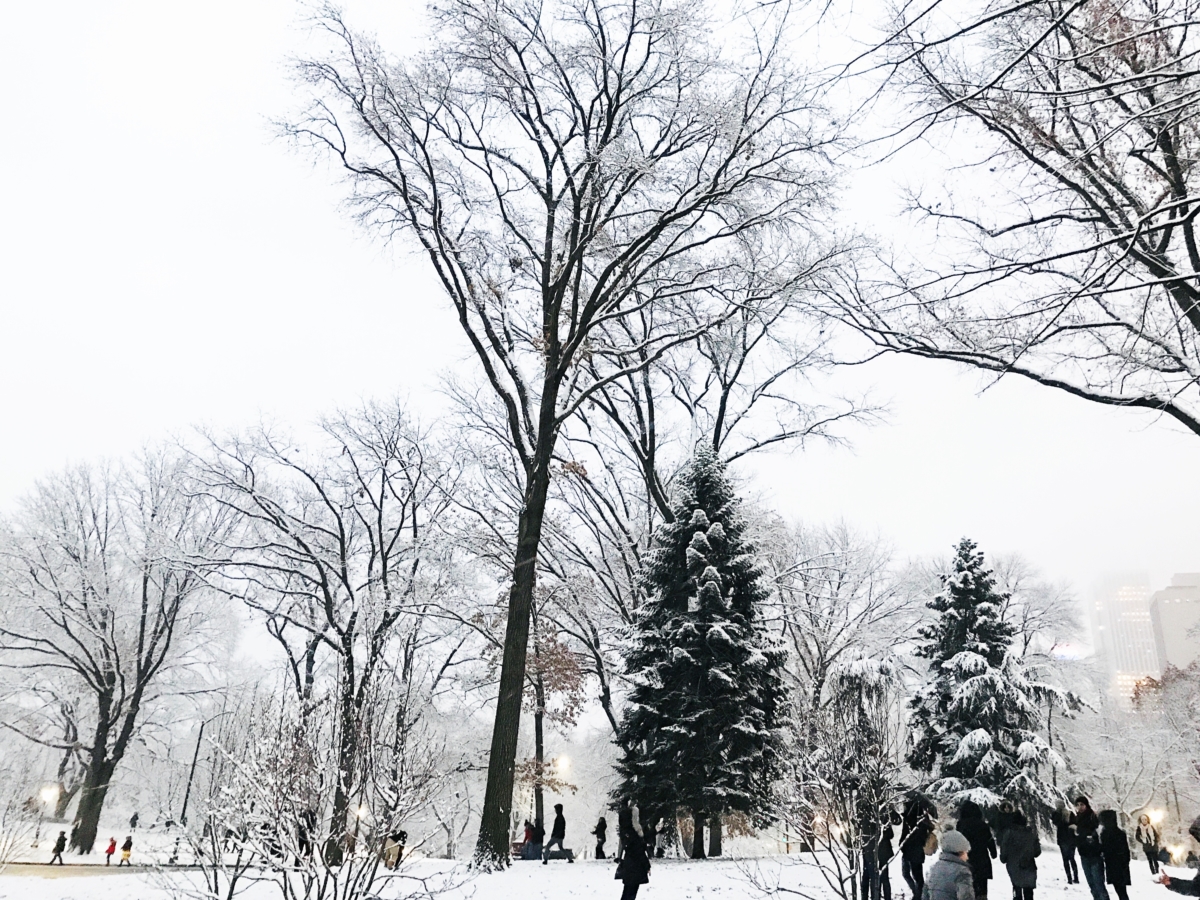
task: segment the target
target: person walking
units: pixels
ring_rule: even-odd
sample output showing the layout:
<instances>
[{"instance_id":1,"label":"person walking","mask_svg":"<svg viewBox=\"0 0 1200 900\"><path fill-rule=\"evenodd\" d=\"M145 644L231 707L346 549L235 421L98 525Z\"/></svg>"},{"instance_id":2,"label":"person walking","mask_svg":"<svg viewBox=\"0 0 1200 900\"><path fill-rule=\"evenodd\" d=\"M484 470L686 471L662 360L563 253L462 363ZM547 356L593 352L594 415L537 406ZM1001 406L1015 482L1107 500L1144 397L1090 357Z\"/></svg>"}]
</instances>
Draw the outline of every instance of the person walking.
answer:
<instances>
[{"instance_id":1,"label":"person walking","mask_svg":"<svg viewBox=\"0 0 1200 900\"><path fill-rule=\"evenodd\" d=\"M601 815L592 833L596 838L595 858L601 860L606 858L604 847L606 841L607 825L605 817Z\"/></svg>"},{"instance_id":2,"label":"person walking","mask_svg":"<svg viewBox=\"0 0 1200 900\"><path fill-rule=\"evenodd\" d=\"M1093 900L1109 900L1105 885L1104 862L1099 835L1099 819L1085 796L1079 796L1075 802L1075 821L1070 827L1075 836L1081 866Z\"/></svg>"},{"instance_id":3,"label":"person walking","mask_svg":"<svg viewBox=\"0 0 1200 900\"><path fill-rule=\"evenodd\" d=\"M1059 848L1068 885L1079 883L1079 871L1076 859L1076 837L1072 827L1075 823L1076 817L1063 801L1059 800L1052 818L1056 833L1056 843Z\"/></svg>"},{"instance_id":4,"label":"person walking","mask_svg":"<svg viewBox=\"0 0 1200 900\"><path fill-rule=\"evenodd\" d=\"M636 900L640 885L648 883L651 866L650 860L646 852L645 842L631 825L620 836L623 849L622 857L618 864L615 879L623 882L623 890L620 900Z\"/></svg>"},{"instance_id":5,"label":"person walking","mask_svg":"<svg viewBox=\"0 0 1200 900\"><path fill-rule=\"evenodd\" d=\"M1159 858L1161 839L1159 831L1155 828L1148 814L1142 814L1139 818L1137 827L1135 831L1135 840L1142 847L1149 865L1152 875L1158 874L1159 868Z\"/></svg>"},{"instance_id":6,"label":"person walking","mask_svg":"<svg viewBox=\"0 0 1200 900\"><path fill-rule=\"evenodd\" d=\"M928 812L915 806L911 806L906 810L905 821L906 833L902 832L900 847L902 863L902 876L910 889L912 898L917 900L923 896L925 858L928 854L926 845L933 835L934 827L933 822Z\"/></svg>"},{"instance_id":7,"label":"person walking","mask_svg":"<svg viewBox=\"0 0 1200 900\"><path fill-rule=\"evenodd\" d=\"M879 880L878 859L878 854L880 839L880 829L878 824L869 817L860 822L861 846L861 900L880 900L881 885Z\"/></svg>"},{"instance_id":8,"label":"person walking","mask_svg":"<svg viewBox=\"0 0 1200 900\"><path fill-rule=\"evenodd\" d=\"M901 823L898 815L892 811L880 834L877 856L877 869L881 893L883 900L891 900L891 893L889 865L895 854L895 825Z\"/></svg>"},{"instance_id":9,"label":"person walking","mask_svg":"<svg viewBox=\"0 0 1200 900\"><path fill-rule=\"evenodd\" d=\"M60 831L52 849L52 858L48 864L54 864L56 860L59 865L64 865L63 854L67 845L67 836L65 831Z\"/></svg>"},{"instance_id":10,"label":"person walking","mask_svg":"<svg viewBox=\"0 0 1200 900\"><path fill-rule=\"evenodd\" d=\"M1024 814L1014 809L1009 819L1007 827L1000 838L999 845L1000 860L1005 864L1013 890L1013 900L1033 900L1037 876L1036 858L1041 854L1041 843L1035 830L1029 826Z\"/></svg>"},{"instance_id":11,"label":"person walking","mask_svg":"<svg viewBox=\"0 0 1200 900\"><path fill-rule=\"evenodd\" d=\"M543 851L543 863L548 865L549 855L552 848L557 844L559 851L564 851L563 841L565 840L565 831L566 825L565 818L563 814L563 806L561 803L554 806L556 815L552 827L550 839L546 844Z\"/></svg>"},{"instance_id":12,"label":"person walking","mask_svg":"<svg viewBox=\"0 0 1200 900\"><path fill-rule=\"evenodd\" d=\"M109 843L105 851L106 861L106 866L111 866L111 860L117 849L117 842L115 837L110 837Z\"/></svg>"},{"instance_id":13,"label":"person walking","mask_svg":"<svg viewBox=\"0 0 1200 900\"><path fill-rule=\"evenodd\" d=\"M971 845L968 839L959 832L952 830L944 832L941 836L941 855L931 868L928 879L924 881L922 894L920 900L975 900L974 887L974 875L968 861Z\"/></svg>"},{"instance_id":14,"label":"person walking","mask_svg":"<svg viewBox=\"0 0 1200 900\"><path fill-rule=\"evenodd\" d=\"M121 859L117 867L126 866L131 866L130 858L133 846L132 838L130 834L121 846Z\"/></svg>"},{"instance_id":15,"label":"person walking","mask_svg":"<svg viewBox=\"0 0 1200 900\"><path fill-rule=\"evenodd\" d=\"M971 848L968 860L974 875L974 895L977 900L986 900L988 889L987 882L993 878L992 860L997 854L996 844L991 830L984 820L981 808L973 801L965 800L960 807L956 830L969 840Z\"/></svg>"},{"instance_id":16,"label":"person walking","mask_svg":"<svg viewBox=\"0 0 1200 900\"><path fill-rule=\"evenodd\" d=\"M1131 884L1130 865L1130 852L1126 834L1119 826L1116 810L1107 809L1100 812L1098 817L1100 824L1100 842L1106 879L1112 886L1119 900L1128 900L1127 887Z\"/></svg>"}]
</instances>

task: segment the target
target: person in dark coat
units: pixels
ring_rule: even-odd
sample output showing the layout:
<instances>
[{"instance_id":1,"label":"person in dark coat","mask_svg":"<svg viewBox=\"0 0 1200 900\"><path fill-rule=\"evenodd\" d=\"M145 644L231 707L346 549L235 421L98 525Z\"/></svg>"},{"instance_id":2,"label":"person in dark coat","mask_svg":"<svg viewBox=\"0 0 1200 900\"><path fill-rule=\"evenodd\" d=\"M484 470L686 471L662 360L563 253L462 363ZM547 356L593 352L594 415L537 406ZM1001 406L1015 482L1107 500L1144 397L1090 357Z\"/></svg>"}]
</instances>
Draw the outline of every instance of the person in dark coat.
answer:
<instances>
[{"instance_id":1,"label":"person in dark coat","mask_svg":"<svg viewBox=\"0 0 1200 900\"><path fill-rule=\"evenodd\" d=\"M1135 841L1142 846L1152 874L1157 874L1159 869L1159 861L1158 857L1160 852L1161 840L1159 832L1152 823L1148 814L1141 814L1135 833Z\"/></svg>"},{"instance_id":2,"label":"person in dark coat","mask_svg":"<svg viewBox=\"0 0 1200 900\"><path fill-rule=\"evenodd\" d=\"M1189 880L1185 879L1172 878L1162 871L1157 881L1169 890L1183 895L1200 897L1200 873ZM1200 843L1200 815L1190 824L1189 833L1196 841Z\"/></svg>"},{"instance_id":3,"label":"person in dark coat","mask_svg":"<svg viewBox=\"0 0 1200 900\"><path fill-rule=\"evenodd\" d=\"M127 836L121 847L122 855L117 867L126 866L131 866L130 858L133 846L132 836Z\"/></svg>"},{"instance_id":4,"label":"person in dark coat","mask_svg":"<svg viewBox=\"0 0 1200 900\"><path fill-rule=\"evenodd\" d=\"M605 817L601 816L592 832L596 839L595 859L605 859L604 845L606 841L607 825Z\"/></svg>"},{"instance_id":5,"label":"person in dark coat","mask_svg":"<svg viewBox=\"0 0 1200 900\"><path fill-rule=\"evenodd\" d=\"M862 862L860 883L861 891L861 900L880 900L881 885L879 880L878 861L878 848L880 837L879 825L870 818L866 818L860 824Z\"/></svg>"},{"instance_id":6,"label":"person in dark coat","mask_svg":"<svg viewBox=\"0 0 1200 900\"><path fill-rule=\"evenodd\" d=\"M1081 864L1093 900L1109 900L1104 881L1104 861L1099 838L1099 820L1086 797L1081 796L1076 799L1075 808L1075 823L1070 826L1075 836Z\"/></svg>"},{"instance_id":7,"label":"person in dark coat","mask_svg":"<svg viewBox=\"0 0 1200 900\"><path fill-rule=\"evenodd\" d=\"M1100 824L1100 844L1103 857L1106 880L1113 888L1119 900L1128 900L1127 886L1131 884L1130 865L1130 852L1126 834L1119 826L1116 811L1109 809L1100 812L1098 817Z\"/></svg>"},{"instance_id":8,"label":"person in dark coat","mask_svg":"<svg viewBox=\"0 0 1200 900\"><path fill-rule=\"evenodd\" d=\"M617 870L616 879L622 881L624 886L620 900L635 900L641 884L648 884L651 863L646 851L644 842L631 826L622 836L623 855Z\"/></svg>"},{"instance_id":9,"label":"person in dark coat","mask_svg":"<svg viewBox=\"0 0 1200 900\"><path fill-rule=\"evenodd\" d=\"M1016 811L1012 801L1004 800L1000 805L997 815L996 820L995 836L998 847L1002 843L1004 833L1013 825L1014 817Z\"/></svg>"},{"instance_id":10,"label":"person in dark coat","mask_svg":"<svg viewBox=\"0 0 1200 900\"><path fill-rule=\"evenodd\" d=\"M1005 864L1013 890L1013 900L1033 900L1037 876L1036 858L1041 854L1041 842L1035 830L1029 826L1025 817L1020 811L1013 810L1008 822L1008 826L1000 837L999 846L1000 860Z\"/></svg>"},{"instance_id":11,"label":"person in dark coat","mask_svg":"<svg viewBox=\"0 0 1200 900\"><path fill-rule=\"evenodd\" d=\"M1068 884L1077 884L1079 880L1079 872L1076 860L1076 838L1072 828L1075 823L1075 814L1060 800L1052 817L1056 833L1056 842L1059 847Z\"/></svg>"},{"instance_id":12,"label":"person in dark coat","mask_svg":"<svg viewBox=\"0 0 1200 900\"><path fill-rule=\"evenodd\" d=\"M895 826L901 823L899 816L893 811L888 821L881 831L877 853L877 868L880 887L883 900L891 900L889 865L895 854Z\"/></svg>"},{"instance_id":13,"label":"person in dark coat","mask_svg":"<svg viewBox=\"0 0 1200 900\"><path fill-rule=\"evenodd\" d=\"M922 897L924 884L925 845L934 829L934 824L928 812L920 807L910 806L906 811L900 846L902 862L902 876L910 888L913 898Z\"/></svg>"},{"instance_id":14,"label":"person in dark coat","mask_svg":"<svg viewBox=\"0 0 1200 900\"><path fill-rule=\"evenodd\" d=\"M546 843L543 853L543 860L544 864L548 863L549 855L552 849L556 844L561 852L565 849L562 842L565 840L565 832L566 824L562 804L555 804L554 808L556 813L549 842Z\"/></svg>"},{"instance_id":15,"label":"person in dark coat","mask_svg":"<svg viewBox=\"0 0 1200 900\"><path fill-rule=\"evenodd\" d=\"M987 882L993 877L991 860L997 856L997 850L992 831L983 819L981 808L971 800L966 800L961 804L956 830L969 840L971 848L968 860L974 876L974 892L976 900L986 900L988 888Z\"/></svg>"},{"instance_id":16,"label":"person in dark coat","mask_svg":"<svg viewBox=\"0 0 1200 900\"><path fill-rule=\"evenodd\" d=\"M63 854L67 845L67 836L65 831L60 831L59 835L54 844L52 850L53 856L48 864L54 864L57 859L58 865L64 865Z\"/></svg>"}]
</instances>

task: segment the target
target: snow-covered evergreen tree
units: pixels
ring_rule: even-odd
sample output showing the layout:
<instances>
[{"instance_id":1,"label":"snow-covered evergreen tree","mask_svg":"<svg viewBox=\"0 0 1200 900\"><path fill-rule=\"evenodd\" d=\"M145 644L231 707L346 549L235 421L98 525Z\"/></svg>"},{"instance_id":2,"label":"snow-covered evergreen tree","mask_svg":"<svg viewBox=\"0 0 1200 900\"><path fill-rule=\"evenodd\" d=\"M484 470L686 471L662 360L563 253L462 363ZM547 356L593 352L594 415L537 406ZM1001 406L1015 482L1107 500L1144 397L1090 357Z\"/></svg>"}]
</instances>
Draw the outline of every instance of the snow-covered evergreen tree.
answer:
<instances>
[{"instance_id":1,"label":"snow-covered evergreen tree","mask_svg":"<svg viewBox=\"0 0 1200 900\"><path fill-rule=\"evenodd\" d=\"M619 795L639 803L643 819L689 811L695 820L694 857L702 856L706 817L736 810L756 816L764 812L780 769L780 751L785 727L782 678L784 651L762 626L757 609L769 596L752 548L744 538L745 524L723 465L711 448L702 445L678 477L673 520L658 530L655 549L648 557L642 574L649 598L637 615L626 657L626 669L633 687L622 721Z\"/></svg>"},{"instance_id":2,"label":"snow-covered evergreen tree","mask_svg":"<svg viewBox=\"0 0 1200 900\"><path fill-rule=\"evenodd\" d=\"M939 617L919 631L923 640L916 653L930 661L927 681L910 701L912 745L907 758L913 768L929 775L929 792L957 803L969 798L987 808L1007 798L1030 813L1044 812L1060 795L1048 780L1050 768L1063 762L1039 733L1041 706L1050 696L1064 709L1078 708L1078 699L1054 686L1036 680L1011 649L1015 629L1000 617L1006 595L997 593L992 573L985 568L984 555L972 541L964 538L957 547L952 573L941 576L943 589L928 605Z\"/></svg>"}]
</instances>

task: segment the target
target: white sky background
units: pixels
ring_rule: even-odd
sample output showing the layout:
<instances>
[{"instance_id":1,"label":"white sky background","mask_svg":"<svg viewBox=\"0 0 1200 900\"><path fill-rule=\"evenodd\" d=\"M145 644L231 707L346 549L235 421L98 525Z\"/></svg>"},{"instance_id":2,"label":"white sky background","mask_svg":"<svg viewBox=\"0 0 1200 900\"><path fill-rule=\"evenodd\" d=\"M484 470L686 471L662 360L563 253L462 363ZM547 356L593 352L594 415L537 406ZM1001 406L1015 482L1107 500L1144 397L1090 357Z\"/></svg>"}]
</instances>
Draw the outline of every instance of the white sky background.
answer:
<instances>
[{"instance_id":1,"label":"white sky background","mask_svg":"<svg viewBox=\"0 0 1200 900\"><path fill-rule=\"evenodd\" d=\"M268 124L295 106L285 60L303 47L302 7L287 0L197 3L77 2L11 3L0 12L0 375L0 508L7 507L42 473L71 462L119 454L201 422L224 430L252 422L262 414L299 425L338 405L399 392L427 415L437 412L436 376L467 358L456 324L419 259L379 246L341 213L337 171L293 153ZM945 364L893 359L854 373L846 392L869 385L892 402L891 424L853 433L854 449L819 447L757 463L757 482L787 515L818 521L841 517L892 540L902 554L947 554L960 535L972 535L987 552L1022 552L1053 578L1072 581L1082 595L1104 573L1144 569L1160 587L1174 571L1200 570L1195 514L1200 507L1200 440L1142 414L1107 410L1013 381L979 394L982 381ZM350 0L350 19L376 29L390 47L419 47L419 3ZM860 228L886 235L893 225L887 203L856 206Z\"/></svg>"}]
</instances>

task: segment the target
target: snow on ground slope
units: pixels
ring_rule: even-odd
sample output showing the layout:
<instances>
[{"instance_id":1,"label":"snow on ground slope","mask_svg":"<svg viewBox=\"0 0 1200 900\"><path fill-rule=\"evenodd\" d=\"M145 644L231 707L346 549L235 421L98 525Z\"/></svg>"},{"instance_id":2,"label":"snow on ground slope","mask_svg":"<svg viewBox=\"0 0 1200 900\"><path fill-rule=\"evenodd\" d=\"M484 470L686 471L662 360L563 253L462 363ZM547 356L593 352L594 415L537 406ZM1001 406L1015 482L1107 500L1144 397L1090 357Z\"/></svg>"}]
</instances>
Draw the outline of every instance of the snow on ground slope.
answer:
<instances>
[{"instance_id":1,"label":"snow on ground slope","mask_svg":"<svg viewBox=\"0 0 1200 900\"><path fill-rule=\"evenodd\" d=\"M795 856L742 861L726 860L699 862L668 860L655 862L650 884L643 887L638 900L749 900L765 896L751 882L751 878L800 890L809 898L833 898L818 873ZM169 900L189 894L169 888L185 889L196 876L185 871L116 873L67 867L31 873L24 865L0 876L0 900ZM617 900L622 886L612 878L615 866L611 862L581 861L573 865L561 862L544 865L520 862L504 873L475 877L441 895L446 900ZM1086 886L1066 886L1056 848L1047 846L1040 861L1037 900L1089 900ZM1145 861L1137 860L1132 867L1134 883L1130 891L1131 900L1165 900L1177 896L1152 883ZM441 861L419 860L407 864L413 874L462 881L463 869ZM988 892L991 900L1009 900L1012 892L1001 864ZM896 864L892 868L893 900L910 900ZM261 885L241 896L248 900L264 900L279 893ZM403 897L407 892L397 883L380 893L384 900Z\"/></svg>"}]
</instances>

